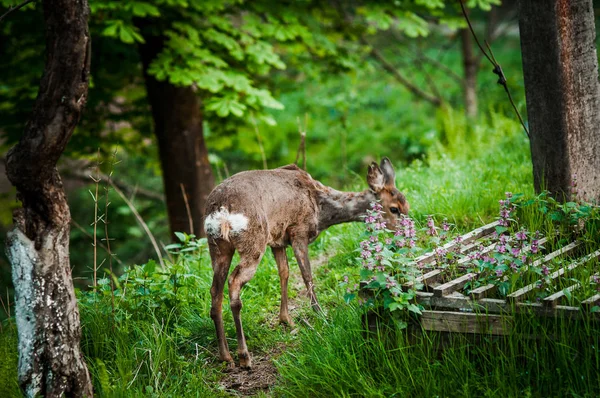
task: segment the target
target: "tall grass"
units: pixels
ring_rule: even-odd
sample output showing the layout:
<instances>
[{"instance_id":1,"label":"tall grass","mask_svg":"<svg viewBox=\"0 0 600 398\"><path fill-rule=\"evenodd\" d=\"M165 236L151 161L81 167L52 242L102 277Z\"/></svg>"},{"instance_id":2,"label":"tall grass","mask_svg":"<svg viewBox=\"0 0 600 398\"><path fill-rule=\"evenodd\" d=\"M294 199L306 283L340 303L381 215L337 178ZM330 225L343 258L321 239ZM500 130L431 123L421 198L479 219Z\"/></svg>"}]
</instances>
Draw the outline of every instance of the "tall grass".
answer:
<instances>
[{"instance_id":1,"label":"tall grass","mask_svg":"<svg viewBox=\"0 0 600 398\"><path fill-rule=\"evenodd\" d=\"M600 324L586 320L578 322L533 317L526 315L517 319L510 335L502 337L494 336L483 336L477 339L462 335L447 336L436 332L408 332L391 328L380 332L378 336L367 337L361 319L361 310L353 307L341 307L331 312L328 321L321 321L312 328L303 330L298 347L287 352L275 361L283 381L276 387L276 395L288 397L348 397L353 396L376 397L428 397L437 396L460 397L534 397L565 396L596 397L600 392L600 380L597 373L600 368Z\"/></svg>"}]
</instances>

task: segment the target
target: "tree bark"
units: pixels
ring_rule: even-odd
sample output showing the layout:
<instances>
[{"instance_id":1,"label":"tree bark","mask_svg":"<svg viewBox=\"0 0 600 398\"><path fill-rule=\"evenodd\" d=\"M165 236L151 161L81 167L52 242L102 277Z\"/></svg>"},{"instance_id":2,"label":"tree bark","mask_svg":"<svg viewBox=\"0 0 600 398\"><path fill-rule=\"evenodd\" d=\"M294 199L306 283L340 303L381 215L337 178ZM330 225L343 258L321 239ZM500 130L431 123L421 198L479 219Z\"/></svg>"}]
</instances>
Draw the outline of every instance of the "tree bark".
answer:
<instances>
[{"instance_id":1,"label":"tree bark","mask_svg":"<svg viewBox=\"0 0 600 398\"><path fill-rule=\"evenodd\" d=\"M595 45L595 34L594 15L592 0L521 0L519 19L525 86L531 138L530 144L532 156L535 188L538 192L547 188L557 199L572 200L572 182L577 181L577 198L594 201L600 198L600 112L600 85L598 81L598 64Z\"/></svg>"},{"instance_id":2,"label":"tree bark","mask_svg":"<svg viewBox=\"0 0 600 398\"><path fill-rule=\"evenodd\" d=\"M476 118L478 110L477 97L477 83L478 61L473 52L473 43L472 35L469 29L460 29L460 35L462 47L462 56L464 76L463 81L463 95L464 99L465 113L468 118Z\"/></svg>"},{"instance_id":3,"label":"tree bark","mask_svg":"<svg viewBox=\"0 0 600 398\"><path fill-rule=\"evenodd\" d=\"M45 0L43 6L46 29L46 64L33 110L19 143L8 152L6 162L6 174L17 190L17 197L22 203L22 208L14 212L14 229L8 233L7 254L11 263L15 290L15 315L18 329L19 347L19 383L26 396L42 395L48 397L93 395L91 380L79 346L81 333L78 310L72 282L69 258L69 234L70 212L56 164L77 125L87 99L90 49L90 39L87 21L89 13L87 1Z\"/></svg>"},{"instance_id":4,"label":"tree bark","mask_svg":"<svg viewBox=\"0 0 600 398\"><path fill-rule=\"evenodd\" d=\"M148 66L164 48L164 37L145 36L145 43L140 46L140 50L147 92L154 123L154 130L158 143L171 233L178 232L194 233L198 236L204 236L203 222L206 199L214 187L214 178L208 158L208 154L203 135L203 119L199 97L191 87L180 87L165 81L158 81L148 73ZM182 193L182 183L184 188L191 214L188 215L187 206Z\"/></svg>"}]
</instances>

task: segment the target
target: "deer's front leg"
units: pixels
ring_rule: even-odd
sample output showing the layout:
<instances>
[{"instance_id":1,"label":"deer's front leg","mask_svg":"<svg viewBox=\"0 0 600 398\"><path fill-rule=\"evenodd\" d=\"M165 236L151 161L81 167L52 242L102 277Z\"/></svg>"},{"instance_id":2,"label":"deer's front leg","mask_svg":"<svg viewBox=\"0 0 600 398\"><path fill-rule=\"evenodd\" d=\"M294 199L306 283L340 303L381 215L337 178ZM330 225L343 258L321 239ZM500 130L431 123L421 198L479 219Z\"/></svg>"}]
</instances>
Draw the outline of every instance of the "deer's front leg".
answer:
<instances>
[{"instance_id":1,"label":"deer's front leg","mask_svg":"<svg viewBox=\"0 0 600 398\"><path fill-rule=\"evenodd\" d=\"M278 268L280 280L281 294L281 302L279 318L280 323L284 323L292 327L294 324L288 312L288 288L289 270L289 266L285 247L283 248L278 248L272 247L272 251L274 255Z\"/></svg>"},{"instance_id":2,"label":"deer's front leg","mask_svg":"<svg viewBox=\"0 0 600 398\"><path fill-rule=\"evenodd\" d=\"M295 238L291 243L296 258L311 302L313 309L318 312L322 311L317 299L314 289L312 278L311 268L308 253L308 238Z\"/></svg>"}]
</instances>

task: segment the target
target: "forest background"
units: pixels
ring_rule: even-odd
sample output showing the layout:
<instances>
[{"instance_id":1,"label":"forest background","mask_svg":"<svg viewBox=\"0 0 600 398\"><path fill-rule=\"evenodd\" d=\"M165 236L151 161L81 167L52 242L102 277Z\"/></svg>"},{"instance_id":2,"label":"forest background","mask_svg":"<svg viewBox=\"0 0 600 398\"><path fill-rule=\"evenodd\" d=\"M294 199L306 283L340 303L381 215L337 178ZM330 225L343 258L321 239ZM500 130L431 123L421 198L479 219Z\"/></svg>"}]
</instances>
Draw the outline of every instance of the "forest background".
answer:
<instances>
[{"instance_id":1,"label":"forest background","mask_svg":"<svg viewBox=\"0 0 600 398\"><path fill-rule=\"evenodd\" d=\"M84 350L97 391L117 395L127 385L131 395L172 394L193 391L208 397L223 391L214 358L216 348L207 306L210 269L205 251L185 269L198 277L197 292L189 292L181 315L164 329L161 291L153 291L149 313L136 313L115 336L106 336L106 320L92 297L84 294L95 283L108 285L106 239L93 248L95 201L99 201L109 176L127 200L110 187L109 233L114 273L118 276L135 264L144 265L134 271L153 273L159 258L140 217L158 242L160 257L171 255L164 248L180 237L188 245L189 239L174 232L200 233L203 199L214 184L237 172L250 169L273 168L297 161L302 132L306 133L306 166L313 177L337 189L364 190L366 169L371 162L389 156L397 170L397 185L411 203L411 216L423 227L429 214L439 221L446 218L461 232L490 221L498 214L498 201L508 192L534 194L529 142L511 104L472 38L457 2L436 0L366 2L272 1L218 1L170 0L121 2L90 0L92 47L90 96L81 121L59 164L71 208L71 262L82 313ZM38 90L44 59L43 20L40 8L34 2L0 21L0 159L18 141ZM516 109L527 121L516 1L472 0L465 2L477 36L488 41L506 74ZM278 299L274 260L266 255L266 265L248 285L245 303L252 353L271 356L270 346L326 347L307 330L298 337L279 331L271 338L263 323L275 316ZM316 280L327 308L336 308L344 301L339 282L351 268L361 226L332 227L311 248L319 259ZM393 378L371 391L377 372L364 378L345 375L349 386L331 386L345 394L386 395L407 387L401 367ZM331 333L332 350L347 346L357 335L343 334L344 325L357 325L352 313L335 313L331 326L304 313L303 307L295 314ZM286 365L296 358L283 356L276 365L283 378L281 395L300 396L311 388L326 395L327 379L315 379L312 387L298 374L285 373ZM497 374L474 374L474 396L505 388L503 394L522 394L529 376L519 375L515 384L502 385ZM4 176L3 160L0 164L0 246L11 226L11 211L18 206L13 188ZM0 321L9 317L12 289L10 263L0 252L0 292L3 298ZM449 378L422 395L452 395L470 386ZM0 370L0 376L10 375L12 392L17 390L15 379L16 349L7 348L0 356L8 359ZM322 369L323 354L305 351L306 368ZM1 338L15 346L16 334L7 327ZM155 362L138 346L146 344L151 339ZM452 375L452 363L429 371ZM194 225L189 225L184 195L188 195ZM0 12L17 2L0 0ZM370 357L366 351L354 355L355 362ZM191 367L201 361L202 371ZM307 301L294 292L292 298Z\"/></svg>"}]
</instances>

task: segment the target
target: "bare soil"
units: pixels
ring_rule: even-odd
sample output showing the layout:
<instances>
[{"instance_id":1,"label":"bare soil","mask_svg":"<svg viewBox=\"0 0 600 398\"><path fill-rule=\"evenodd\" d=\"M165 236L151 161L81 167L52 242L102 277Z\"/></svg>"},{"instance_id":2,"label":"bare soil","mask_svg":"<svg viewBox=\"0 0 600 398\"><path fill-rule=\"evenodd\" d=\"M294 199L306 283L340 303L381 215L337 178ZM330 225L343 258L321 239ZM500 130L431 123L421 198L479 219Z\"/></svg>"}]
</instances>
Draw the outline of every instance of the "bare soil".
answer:
<instances>
[{"instance_id":1,"label":"bare soil","mask_svg":"<svg viewBox=\"0 0 600 398\"><path fill-rule=\"evenodd\" d=\"M263 392L267 393L277 380L278 374L277 370L273 364L271 355L266 355L265 357L253 358L253 367L249 370L238 367L227 372L220 382L227 392L231 393L238 396L251 396Z\"/></svg>"},{"instance_id":2,"label":"bare soil","mask_svg":"<svg viewBox=\"0 0 600 398\"><path fill-rule=\"evenodd\" d=\"M221 386L229 393L235 396L252 396L261 393L268 393L277 381L279 375L272 361L276 357L286 348L280 345L276 345L268 352L261 357L255 356L252 357L253 364L250 370L237 367L231 370L227 370L220 382ZM294 271L291 264L289 288L297 291L296 299L290 299L288 304L291 316L293 318L298 309L309 305L307 292L297 267ZM314 276L315 270L328 262L330 256L324 254L310 262ZM298 330L296 325L289 333L297 333Z\"/></svg>"}]
</instances>

